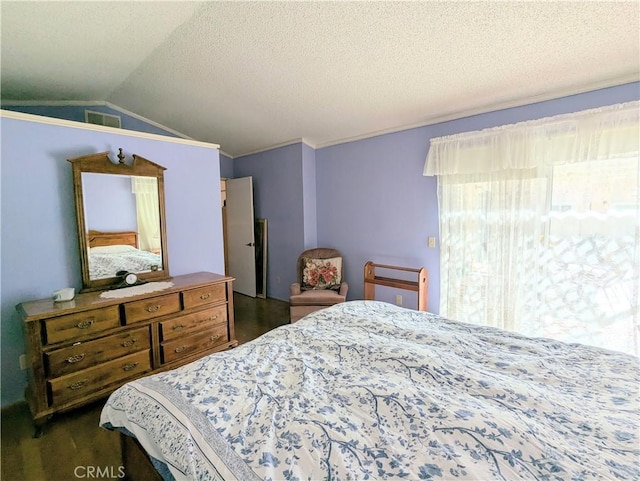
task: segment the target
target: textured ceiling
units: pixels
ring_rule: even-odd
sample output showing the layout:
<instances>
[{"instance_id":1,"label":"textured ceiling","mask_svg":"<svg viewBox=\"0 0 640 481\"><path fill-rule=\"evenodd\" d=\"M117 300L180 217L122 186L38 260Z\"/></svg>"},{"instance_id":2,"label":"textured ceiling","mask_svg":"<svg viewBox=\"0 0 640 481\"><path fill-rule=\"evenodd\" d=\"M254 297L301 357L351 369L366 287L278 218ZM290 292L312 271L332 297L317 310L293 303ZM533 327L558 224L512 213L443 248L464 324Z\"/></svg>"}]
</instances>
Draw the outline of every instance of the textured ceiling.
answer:
<instances>
[{"instance_id":1,"label":"textured ceiling","mask_svg":"<svg viewBox=\"0 0 640 481\"><path fill-rule=\"evenodd\" d=\"M1 94L3 100L76 100L109 102L199 140L220 144L223 152L236 156L299 139L317 147L364 136L573 93L640 80L640 2L518 2L159 2L15 2L1 1Z\"/></svg>"}]
</instances>

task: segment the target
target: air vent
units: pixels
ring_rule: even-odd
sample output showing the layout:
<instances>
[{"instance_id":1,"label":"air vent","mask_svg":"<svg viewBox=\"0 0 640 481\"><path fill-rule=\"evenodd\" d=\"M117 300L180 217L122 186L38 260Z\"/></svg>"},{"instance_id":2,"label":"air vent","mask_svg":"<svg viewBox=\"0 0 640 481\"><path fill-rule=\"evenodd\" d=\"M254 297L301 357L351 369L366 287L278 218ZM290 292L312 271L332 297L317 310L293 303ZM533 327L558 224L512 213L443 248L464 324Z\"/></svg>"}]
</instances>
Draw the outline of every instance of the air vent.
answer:
<instances>
[{"instance_id":1,"label":"air vent","mask_svg":"<svg viewBox=\"0 0 640 481\"><path fill-rule=\"evenodd\" d=\"M121 128L121 118L120 116L85 110L85 119L87 123L117 128Z\"/></svg>"}]
</instances>

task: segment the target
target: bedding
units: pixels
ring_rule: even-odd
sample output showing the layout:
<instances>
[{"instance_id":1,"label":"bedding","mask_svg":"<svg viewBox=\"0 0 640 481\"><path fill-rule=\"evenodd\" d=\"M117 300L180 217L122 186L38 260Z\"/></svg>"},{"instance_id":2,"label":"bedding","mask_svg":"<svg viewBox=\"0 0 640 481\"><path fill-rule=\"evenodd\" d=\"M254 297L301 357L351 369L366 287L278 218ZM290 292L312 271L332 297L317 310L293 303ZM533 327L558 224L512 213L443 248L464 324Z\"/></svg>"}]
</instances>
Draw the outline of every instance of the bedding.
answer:
<instances>
[{"instance_id":1,"label":"bedding","mask_svg":"<svg viewBox=\"0 0 640 481\"><path fill-rule=\"evenodd\" d=\"M406 479L541 480L640 479L639 423L640 417L638 394L640 371L637 358L621 353L544 339L534 339L488 327L480 327L376 301L350 301L311 314L294 324L283 326L232 350L213 354L180 368L133 381L113 392L101 413L101 426L134 435L159 467L165 479L233 480L355 480Z\"/></svg>"},{"instance_id":2,"label":"bedding","mask_svg":"<svg viewBox=\"0 0 640 481\"><path fill-rule=\"evenodd\" d=\"M125 271L139 273L162 268L162 256L148 251L141 250L129 245L109 245L109 246L89 247L89 270L91 279L98 279L114 277L118 271Z\"/></svg>"}]
</instances>

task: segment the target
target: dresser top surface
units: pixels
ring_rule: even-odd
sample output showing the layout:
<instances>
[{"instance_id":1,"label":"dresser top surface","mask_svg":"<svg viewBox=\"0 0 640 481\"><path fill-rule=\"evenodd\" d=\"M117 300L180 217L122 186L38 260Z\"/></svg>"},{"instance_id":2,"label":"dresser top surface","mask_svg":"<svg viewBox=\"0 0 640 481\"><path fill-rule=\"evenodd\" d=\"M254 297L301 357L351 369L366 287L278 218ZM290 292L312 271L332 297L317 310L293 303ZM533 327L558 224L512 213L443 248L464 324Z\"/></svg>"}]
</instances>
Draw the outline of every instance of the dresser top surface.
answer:
<instances>
[{"instance_id":1,"label":"dresser top surface","mask_svg":"<svg viewBox=\"0 0 640 481\"><path fill-rule=\"evenodd\" d=\"M30 301L18 304L16 308L25 322L32 321L94 309L160 296L209 284L225 283L234 279L232 277L208 272L200 272L179 276L171 277L165 282L172 282L173 286L153 292L118 298L103 298L99 296L103 291L96 291L77 294L72 301L55 302L50 298Z\"/></svg>"}]
</instances>

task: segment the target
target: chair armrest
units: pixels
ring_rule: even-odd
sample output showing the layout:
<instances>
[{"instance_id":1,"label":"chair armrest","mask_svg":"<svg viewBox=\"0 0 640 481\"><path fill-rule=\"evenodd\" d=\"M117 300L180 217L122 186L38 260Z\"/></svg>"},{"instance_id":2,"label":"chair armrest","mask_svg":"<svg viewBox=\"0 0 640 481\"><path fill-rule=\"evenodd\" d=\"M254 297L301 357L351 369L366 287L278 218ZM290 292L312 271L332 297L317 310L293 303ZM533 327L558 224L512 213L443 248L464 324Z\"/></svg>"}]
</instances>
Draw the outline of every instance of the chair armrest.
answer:
<instances>
[{"instance_id":1,"label":"chair armrest","mask_svg":"<svg viewBox=\"0 0 640 481\"><path fill-rule=\"evenodd\" d=\"M292 283L290 287L290 295L297 295L301 294L301 288L300 283Z\"/></svg>"},{"instance_id":2,"label":"chair armrest","mask_svg":"<svg viewBox=\"0 0 640 481\"><path fill-rule=\"evenodd\" d=\"M341 295L346 297L348 291L348 287L349 287L347 282L342 282L340 286L339 293Z\"/></svg>"}]
</instances>

